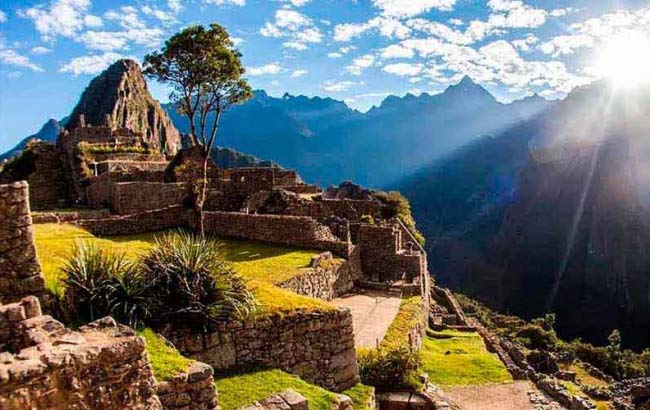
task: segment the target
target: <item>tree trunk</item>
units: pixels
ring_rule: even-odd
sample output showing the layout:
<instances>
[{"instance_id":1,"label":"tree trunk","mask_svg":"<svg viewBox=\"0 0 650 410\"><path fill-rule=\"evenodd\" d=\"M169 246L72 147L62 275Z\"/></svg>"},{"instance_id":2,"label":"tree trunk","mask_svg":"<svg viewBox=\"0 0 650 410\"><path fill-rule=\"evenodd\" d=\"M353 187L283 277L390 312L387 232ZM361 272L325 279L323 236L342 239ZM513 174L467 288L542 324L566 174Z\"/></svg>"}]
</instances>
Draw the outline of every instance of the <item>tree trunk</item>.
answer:
<instances>
[{"instance_id":1,"label":"tree trunk","mask_svg":"<svg viewBox=\"0 0 650 410\"><path fill-rule=\"evenodd\" d=\"M210 158L210 153L207 151L203 153L203 161L202 178L199 183L197 195L194 210L196 214L197 220L197 231L202 237L205 236L204 215L203 209L206 199L207 194L208 178L208 166Z\"/></svg>"}]
</instances>

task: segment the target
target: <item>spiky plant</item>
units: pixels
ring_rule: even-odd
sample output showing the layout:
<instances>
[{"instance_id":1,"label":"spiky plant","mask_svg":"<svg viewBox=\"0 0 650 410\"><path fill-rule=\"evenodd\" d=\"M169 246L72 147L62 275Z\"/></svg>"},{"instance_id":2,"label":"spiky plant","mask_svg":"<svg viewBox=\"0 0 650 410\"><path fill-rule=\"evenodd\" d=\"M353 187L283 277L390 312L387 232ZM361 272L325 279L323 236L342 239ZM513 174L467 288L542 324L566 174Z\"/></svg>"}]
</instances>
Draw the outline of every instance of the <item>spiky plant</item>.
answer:
<instances>
[{"instance_id":1,"label":"spiky plant","mask_svg":"<svg viewBox=\"0 0 650 410\"><path fill-rule=\"evenodd\" d=\"M235 272L224 256L224 247L221 243L209 238L182 231L162 235L156 239L156 244L142 260L142 271L160 303L155 315L157 319L171 320L194 326L205 326L210 322L244 317L252 312L255 306L253 297L242 278Z\"/></svg>"},{"instance_id":2,"label":"spiky plant","mask_svg":"<svg viewBox=\"0 0 650 410\"><path fill-rule=\"evenodd\" d=\"M72 315L79 321L92 321L107 314L109 310L106 295L106 286L109 279L115 277L133 269L123 254L115 254L90 243L86 242L80 242L75 244L74 250L63 266L62 270L64 274L64 296L67 307Z\"/></svg>"},{"instance_id":3,"label":"spiky plant","mask_svg":"<svg viewBox=\"0 0 650 410\"><path fill-rule=\"evenodd\" d=\"M132 327L136 328L151 318L152 312L156 309L158 302L144 276L134 266L132 268L108 279L105 283L103 290L110 315L114 317L118 322L126 324Z\"/></svg>"}]
</instances>

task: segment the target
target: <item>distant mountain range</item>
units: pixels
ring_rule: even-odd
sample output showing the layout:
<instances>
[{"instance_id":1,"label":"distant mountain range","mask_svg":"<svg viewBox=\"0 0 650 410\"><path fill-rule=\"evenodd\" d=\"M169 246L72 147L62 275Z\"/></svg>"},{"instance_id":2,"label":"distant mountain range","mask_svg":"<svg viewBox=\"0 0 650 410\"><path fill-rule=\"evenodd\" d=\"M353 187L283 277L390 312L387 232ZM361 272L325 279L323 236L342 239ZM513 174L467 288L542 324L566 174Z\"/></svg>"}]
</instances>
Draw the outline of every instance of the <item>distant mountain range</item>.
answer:
<instances>
[{"instance_id":1,"label":"distant mountain range","mask_svg":"<svg viewBox=\"0 0 650 410\"><path fill-rule=\"evenodd\" d=\"M565 100L548 107L538 115L517 124L500 133L479 139L392 185L410 198L415 218L426 237L432 271L442 283L483 300L495 308L529 318L538 317L549 311L557 312L557 327L566 338L580 337L603 344L612 329L621 329L625 345L639 348L650 344L650 189L650 90L631 90L619 95L606 83L596 83L573 91Z\"/></svg>"},{"instance_id":2,"label":"distant mountain range","mask_svg":"<svg viewBox=\"0 0 650 410\"><path fill-rule=\"evenodd\" d=\"M0 154L0 162L20 154L30 140L35 139L46 141L55 141L63 126L60 122L54 119L49 119L41 128L38 132L23 139L11 149L4 153Z\"/></svg>"},{"instance_id":3,"label":"distant mountain range","mask_svg":"<svg viewBox=\"0 0 650 410\"><path fill-rule=\"evenodd\" d=\"M380 105L365 113L352 110L343 102L327 98L284 95L280 98L271 97L263 91L257 91L249 102L233 108L223 116L218 139L221 145L277 162L285 167L297 169L305 180L325 186L347 180L371 187L382 187L405 176L461 146L484 135L498 132L533 115L546 107L549 103L538 95L510 104L501 104L488 92L466 76L462 81L438 95L423 94L416 96L409 94L403 97L388 96ZM168 105L167 109L175 125L182 132L189 130L188 121Z\"/></svg>"}]
</instances>

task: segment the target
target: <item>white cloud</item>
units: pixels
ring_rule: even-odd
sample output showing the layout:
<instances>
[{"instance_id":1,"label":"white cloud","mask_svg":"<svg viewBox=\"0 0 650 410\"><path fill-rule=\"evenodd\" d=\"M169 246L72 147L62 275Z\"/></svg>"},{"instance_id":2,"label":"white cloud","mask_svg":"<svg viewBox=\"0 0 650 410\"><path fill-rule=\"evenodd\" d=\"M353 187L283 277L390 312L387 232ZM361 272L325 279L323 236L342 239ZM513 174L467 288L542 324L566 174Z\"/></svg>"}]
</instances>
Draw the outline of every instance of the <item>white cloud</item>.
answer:
<instances>
[{"instance_id":1,"label":"white cloud","mask_svg":"<svg viewBox=\"0 0 650 410\"><path fill-rule=\"evenodd\" d=\"M530 46L538 43L539 42L539 38L532 34L528 34L524 39L513 40L512 43L517 49L526 52L532 51Z\"/></svg>"},{"instance_id":2,"label":"white cloud","mask_svg":"<svg viewBox=\"0 0 650 410\"><path fill-rule=\"evenodd\" d=\"M74 58L60 68L59 71L63 73L70 73L76 76L84 74L93 75L100 73L112 63L117 60L124 57L120 54L110 52L99 55L91 55Z\"/></svg>"},{"instance_id":3,"label":"white cloud","mask_svg":"<svg viewBox=\"0 0 650 410\"><path fill-rule=\"evenodd\" d=\"M138 12L136 8L131 6L123 6L118 9L107 11L104 15L104 17L110 20L118 22L123 29L142 29L146 27L145 22L139 17Z\"/></svg>"},{"instance_id":4,"label":"white cloud","mask_svg":"<svg viewBox=\"0 0 650 410\"><path fill-rule=\"evenodd\" d=\"M367 54L362 56L355 58L347 68L350 73L354 75L360 75L367 68L373 65L375 61L375 56L372 54Z\"/></svg>"},{"instance_id":5,"label":"white cloud","mask_svg":"<svg viewBox=\"0 0 650 410\"><path fill-rule=\"evenodd\" d=\"M541 44L539 48L543 53L555 56L573 54L576 49L583 48L589 48L594 46L594 38L588 35L580 34L574 35L563 35L555 37L548 41Z\"/></svg>"},{"instance_id":6,"label":"white cloud","mask_svg":"<svg viewBox=\"0 0 650 410\"><path fill-rule=\"evenodd\" d=\"M294 10L288 9L278 9L274 16L274 22L266 22L264 26L259 30L260 34L266 37L285 38L284 47L302 51L307 49L309 43L320 43L323 37L320 31L314 24L313 20L307 16Z\"/></svg>"},{"instance_id":7,"label":"white cloud","mask_svg":"<svg viewBox=\"0 0 650 410\"><path fill-rule=\"evenodd\" d=\"M245 6L246 2L246 0L205 0L203 1L207 4L213 4L218 6L227 5L232 5L241 7Z\"/></svg>"},{"instance_id":8,"label":"white cloud","mask_svg":"<svg viewBox=\"0 0 650 410\"><path fill-rule=\"evenodd\" d=\"M330 52L327 54L328 58L330 58L334 59L343 57L343 54L342 54L338 52Z\"/></svg>"},{"instance_id":9,"label":"white cloud","mask_svg":"<svg viewBox=\"0 0 650 410\"><path fill-rule=\"evenodd\" d=\"M124 48L128 41L124 33L120 32L94 31L87 31L78 38L88 48L92 50L110 51Z\"/></svg>"},{"instance_id":10,"label":"white cloud","mask_svg":"<svg viewBox=\"0 0 650 410\"><path fill-rule=\"evenodd\" d=\"M168 8L173 12L176 13L180 12L182 9L182 5L180 0L168 0L167 3Z\"/></svg>"},{"instance_id":11,"label":"white cloud","mask_svg":"<svg viewBox=\"0 0 650 410\"><path fill-rule=\"evenodd\" d=\"M235 46L239 46L240 44L244 43L244 39L239 37L230 37L231 40Z\"/></svg>"},{"instance_id":12,"label":"white cloud","mask_svg":"<svg viewBox=\"0 0 650 410\"><path fill-rule=\"evenodd\" d=\"M382 0L372 0L375 7L379 8L384 16L403 18L404 17L411 17L435 9L448 11L452 9L456 2L456 0Z\"/></svg>"},{"instance_id":13,"label":"white cloud","mask_svg":"<svg viewBox=\"0 0 650 410\"><path fill-rule=\"evenodd\" d=\"M464 25L464 21L460 19L454 18L448 20L448 23L455 26L462 26Z\"/></svg>"},{"instance_id":14,"label":"white cloud","mask_svg":"<svg viewBox=\"0 0 650 410\"><path fill-rule=\"evenodd\" d=\"M11 66L26 68L36 72L42 72L44 71L41 67L34 63L27 57L10 48L7 48L0 40L0 63Z\"/></svg>"},{"instance_id":15,"label":"white cloud","mask_svg":"<svg viewBox=\"0 0 650 410\"><path fill-rule=\"evenodd\" d=\"M247 69L247 73L251 76L270 75L274 75L280 73L282 69L281 65L277 62L273 62L268 64L260 66L255 67L251 67Z\"/></svg>"},{"instance_id":16,"label":"white cloud","mask_svg":"<svg viewBox=\"0 0 650 410\"><path fill-rule=\"evenodd\" d=\"M422 71L423 67L421 64L399 63L394 64L389 64L383 67L383 71L387 73L392 74L399 76L407 76L411 77L418 74Z\"/></svg>"},{"instance_id":17,"label":"white cloud","mask_svg":"<svg viewBox=\"0 0 650 410\"><path fill-rule=\"evenodd\" d=\"M156 7L152 7L148 5L144 5L146 6L141 7L141 11L146 15L157 18L161 22L165 25L172 25L178 23L178 21L173 10L167 11L160 9Z\"/></svg>"},{"instance_id":18,"label":"white cloud","mask_svg":"<svg viewBox=\"0 0 650 410\"><path fill-rule=\"evenodd\" d=\"M381 50L380 55L382 59L403 58L411 58L415 55L413 49L404 46L400 44L393 44Z\"/></svg>"},{"instance_id":19,"label":"white cloud","mask_svg":"<svg viewBox=\"0 0 650 410\"><path fill-rule=\"evenodd\" d=\"M47 4L40 4L30 8L17 11L19 16L30 19L34 22L36 29L45 41L54 41L58 36L69 37L73 37L79 33L87 24L85 18L89 11L91 6L91 0L54 0ZM96 20L92 19L88 20L90 24L95 24Z\"/></svg>"},{"instance_id":20,"label":"white cloud","mask_svg":"<svg viewBox=\"0 0 650 410\"><path fill-rule=\"evenodd\" d=\"M371 31L377 31L382 35L389 38L406 39L411 33L411 29L398 19L390 17L375 17L364 23L346 23L335 26L334 31L334 40L341 42L348 42L355 38Z\"/></svg>"},{"instance_id":21,"label":"white cloud","mask_svg":"<svg viewBox=\"0 0 650 410\"><path fill-rule=\"evenodd\" d=\"M307 74L308 73L307 70L302 69L299 69L295 70L291 73L290 78L298 78L303 76Z\"/></svg>"},{"instance_id":22,"label":"white cloud","mask_svg":"<svg viewBox=\"0 0 650 410\"><path fill-rule=\"evenodd\" d=\"M0 11L0 23L4 23L8 21L7 16L5 12L1 10Z\"/></svg>"},{"instance_id":23,"label":"white cloud","mask_svg":"<svg viewBox=\"0 0 650 410\"><path fill-rule=\"evenodd\" d=\"M97 28L102 26L103 25L103 21L100 17L93 15L86 15L84 18L84 22L87 27L92 28Z\"/></svg>"},{"instance_id":24,"label":"white cloud","mask_svg":"<svg viewBox=\"0 0 650 410\"><path fill-rule=\"evenodd\" d=\"M351 81L341 81L337 82L332 80L329 80L324 83L322 87L324 91L331 92L341 92L346 91L358 84Z\"/></svg>"},{"instance_id":25,"label":"white cloud","mask_svg":"<svg viewBox=\"0 0 650 410\"><path fill-rule=\"evenodd\" d=\"M288 5L290 5L296 7L301 7L309 3L311 1L309 0L284 0L282 1Z\"/></svg>"},{"instance_id":26,"label":"white cloud","mask_svg":"<svg viewBox=\"0 0 650 410\"><path fill-rule=\"evenodd\" d=\"M41 46L35 46L37 47L33 47L30 52L35 55L42 55L47 54L52 52L53 51L49 48Z\"/></svg>"}]
</instances>

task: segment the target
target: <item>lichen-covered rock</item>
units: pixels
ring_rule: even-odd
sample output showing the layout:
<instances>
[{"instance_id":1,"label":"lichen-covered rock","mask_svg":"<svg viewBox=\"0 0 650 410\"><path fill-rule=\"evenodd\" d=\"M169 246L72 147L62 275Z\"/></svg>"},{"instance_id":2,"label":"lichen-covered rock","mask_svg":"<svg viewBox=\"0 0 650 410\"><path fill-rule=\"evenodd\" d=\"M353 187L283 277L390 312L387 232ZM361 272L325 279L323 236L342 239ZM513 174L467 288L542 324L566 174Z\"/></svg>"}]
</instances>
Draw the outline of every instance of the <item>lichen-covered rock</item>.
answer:
<instances>
[{"instance_id":1,"label":"lichen-covered rock","mask_svg":"<svg viewBox=\"0 0 650 410\"><path fill-rule=\"evenodd\" d=\"M83 93L78 103L74 109L66 126L66 130L71 131L82 126L79 115L84 115L86 125L109 125L114 128L127 128L136 133L141 133L146 143L150 146L168 155L174 155L181 146L181 136L162 107L151 95L139 64L132 60L124 59L114 63L91 82ZM107 115L110 115L111 124L105 124Z\"/></svg>"}]
</instances>

